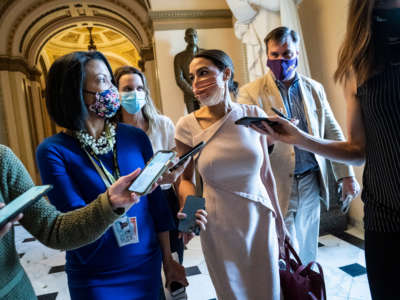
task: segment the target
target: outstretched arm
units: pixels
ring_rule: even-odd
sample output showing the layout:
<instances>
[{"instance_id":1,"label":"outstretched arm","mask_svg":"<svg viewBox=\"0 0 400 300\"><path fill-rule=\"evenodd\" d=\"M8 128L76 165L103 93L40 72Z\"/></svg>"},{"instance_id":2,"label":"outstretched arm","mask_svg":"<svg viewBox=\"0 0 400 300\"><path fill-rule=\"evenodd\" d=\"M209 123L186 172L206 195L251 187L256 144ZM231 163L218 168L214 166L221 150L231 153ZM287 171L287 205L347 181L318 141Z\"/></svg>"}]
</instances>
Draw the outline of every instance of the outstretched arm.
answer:
<instances>
[{"instance_id":1,"label":"outstretched arm","mask_svg":"<svg viewBox=\"0 0 400 300\"><path fill-rule=\"evenodd\" d=\"M113 184L106 193L100 194L97 198L88 205L79 209L63 214L58 211L43 198L39 200L33 205L24 211L24 215L20 222L29 232L45 245L53 248L62 249L71 249L80 247L95 240L100 237L107 228L119 217L122 212L137 201L138 197L127 190L133 180L138 175L139 170L126 176L121 177L118 181ZM34 185L27 171L21 162L10 149L3 146L0 149L0 156L2 159L0 166L3 178L7 178L0 185L6 203L19 196ZM0 235L6 232L0 227Z\"/></svg>"},{"instance_id":2,"label":"outstretched arm","mask_svg":"<svg viewBox=\"0 0 400 300\"><path fill-rule=\"evenodd\" d=\"M347 104L347 129L348 139L345 141L337 141L318 138L304 132L297 128L294 124L279 117L271 117L270 119L280 124L273 127L269 126L266 122L262 122L266 130L252 128L262 133L270 135L275 140L295 145L298 147L310 151L327 158L336 161L354 165L363 165L365 158L365 131L361 113L360 105L356 95L357 87L356 81L353 76L344 84L344 91Z\"/></svg>"}]
</instances>

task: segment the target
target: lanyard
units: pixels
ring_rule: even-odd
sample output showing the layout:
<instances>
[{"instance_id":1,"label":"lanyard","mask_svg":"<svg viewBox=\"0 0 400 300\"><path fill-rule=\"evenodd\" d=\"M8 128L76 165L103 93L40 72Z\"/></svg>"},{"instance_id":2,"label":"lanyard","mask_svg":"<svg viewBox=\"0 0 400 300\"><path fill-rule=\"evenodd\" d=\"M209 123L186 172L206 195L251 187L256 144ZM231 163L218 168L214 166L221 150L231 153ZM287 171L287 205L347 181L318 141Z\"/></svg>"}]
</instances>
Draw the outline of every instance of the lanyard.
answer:
<instances>
[{"instance_id":1,"label":"lanyard","mask_svg":"<svg viewBox=\"0 0 400 300\"><path fill-rule=\"evenodd\" d=\"M115 176L109 172L102 162L90 148L89 151L85 148L84 149L85 152L88 156L96 170L102 179L107 188L109 188L120 176L119 166L118 165L116 151L116 147L114 147L113 151L115 174L116 172ZM96 162L97 160L99 163L98 165Z\"/></svg>"},{"instance_id":2,"label":"lanyard","mask_svg":"<svg viewBox=\"0 0 400 300\"><path fill-rule=\"evenodd\" d=\"M120 176L120 171L117 159L117 152L116 141L115 144L113 148L113 160L115 172L115 175L111 174L104 165L91 148L92 147L83 147L83 149L91 161L96 170L102 179L107 188L109 188ZM99 164L96 163L97 160ZM110 142L109 139L108 142Z\"/></svg>"}]
</instances>

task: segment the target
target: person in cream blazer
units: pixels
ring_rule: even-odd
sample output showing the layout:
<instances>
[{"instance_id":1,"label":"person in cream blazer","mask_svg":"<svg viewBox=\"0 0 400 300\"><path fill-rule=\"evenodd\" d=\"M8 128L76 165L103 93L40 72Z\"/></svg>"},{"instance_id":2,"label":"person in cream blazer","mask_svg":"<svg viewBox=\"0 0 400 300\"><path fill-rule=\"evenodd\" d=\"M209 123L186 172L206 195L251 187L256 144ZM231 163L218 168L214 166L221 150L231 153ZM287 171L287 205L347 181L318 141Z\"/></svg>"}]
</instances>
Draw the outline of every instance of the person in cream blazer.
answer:
<instances>
[{"instance_id":1,"label":"person in cream blazer","mask_svg":"<svg viewBox=\"0 0 400 300\"><path fill-rule=\"evenodd\" d=\"M239 103L256 105L263 109L267 115L274 115L272 107L276 108L286 115L290 116L292 112L288 112L294 101L298 101L297 114L300 110L303 114L300 118L292 114L293 118L303 119L303 125L308 133L321 138L336 140L344 140L344 136L340 127L334 116L327 99L323 86L316 81L300 74L295 71L296 64L298 36L291 30L285 27L279 27L271 32L266 39L268 60L275 60L269 67L265 75L241 87L237 100ZM331 164L335 179L343 181L343 195L348 195L356 196L360 190L351 167L337 162L330 162L322 157L317 155L306 153L308 160L302 170L308 166L311 157L314 165L312 169L299 174L295 172L297 168L296 159L300 160L305 157L296 155L297 149L292 145L276 142L270 156L272 168L276 179L279 200L282 212L285 217L285 222L294 245L298 252L304 264L316 259L319 229L321 199L329 210L328 171L329 164ZM294 52L290 58L293 62L294 71L290 75L283 65L290 66L289 59L284 57L291 48ZM273 64L281 63L283 67L275 68ZM292 78L284 78L284 73ZM286 93L282 94L286 85ZM280 80L275 79L278 75ZM291 88L296 84L295 89Z\"/></svg>"}]
</instances>

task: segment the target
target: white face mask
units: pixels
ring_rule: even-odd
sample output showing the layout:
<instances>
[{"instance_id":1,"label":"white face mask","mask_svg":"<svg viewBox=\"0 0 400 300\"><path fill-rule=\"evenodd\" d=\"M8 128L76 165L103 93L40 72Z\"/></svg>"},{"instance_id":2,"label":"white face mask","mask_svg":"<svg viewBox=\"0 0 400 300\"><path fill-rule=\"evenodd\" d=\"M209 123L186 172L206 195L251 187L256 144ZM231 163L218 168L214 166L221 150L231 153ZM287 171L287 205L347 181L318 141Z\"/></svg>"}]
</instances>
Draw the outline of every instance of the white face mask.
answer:
<instances>
[{"instance_id":1,"label":"white face mask","mask_svg":"<svg viewBox=\"0 0 400 300\"><path fill-rule=\"evenodd\" d=\"M223 101L225 93L225 85L221 86L220 87L217 83L216 86L215 91L206 98L205 98L199 101L204 105L208 106L212 106L216 105L222 101Z\"/></svg>"},{"instance_id":2,"label":"white face mask","mask_svg":"<svg viewBox=\"0 0 400 300\"><path fill-rule=\"evenodd\" d=\"M227 81L223 81L223 73L221 72L215 79L215 81L206 86L201 86L202 85L203 82L199 82L198 86L202 87L200 87L196 88L196 90L195 94L200 90L207 90L208 92L208 96L199 97L198 99L203 105L208 106L212 106L216 105L221 102L225 99L225 95L227 88Z\"/></svg>"}]
</instances>

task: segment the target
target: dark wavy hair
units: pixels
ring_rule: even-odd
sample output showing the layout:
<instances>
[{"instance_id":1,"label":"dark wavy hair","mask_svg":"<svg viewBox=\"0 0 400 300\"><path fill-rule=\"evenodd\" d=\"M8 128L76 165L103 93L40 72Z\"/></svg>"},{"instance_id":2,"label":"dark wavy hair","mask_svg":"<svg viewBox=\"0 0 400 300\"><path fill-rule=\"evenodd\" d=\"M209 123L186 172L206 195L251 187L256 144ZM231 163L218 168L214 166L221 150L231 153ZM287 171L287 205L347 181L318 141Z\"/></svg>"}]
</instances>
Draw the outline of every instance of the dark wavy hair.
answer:
<instances>
[{"instance_id":1,"label":"dark wavy hair","mask_svg":"<svg viewBox=\"0 0 400 300\"><path fill-rule=\"evenodd\" d=\"M99 52L82 52L78 51L65 55L57 59L51 66L46 79L46 90L45 94L47 110L50 116L55 122L59 126L72 130L79 130L84 129L86 119L88 115L88 111L84 101L83 92L86 75L85 68L87 63L92 60L99 60L104 62L110 73L111 81L115 86L115 81L112 72L112 70L105 56Z\"/></svg>"},{"instance_id":2,"label":"dark wavy hair","mask_svg":"<svg viewBox=\"0 0 400 300\"><path fill-rule=\"evenodd\" d=\"M213 62L213 63L220 71L224 71L228 67L231 71L231 76L228 83L228 87L230 92L232 92L235 97L237 96L238 92L238 82L234 81L234 68L232 60L224 51L216 49L211 49L209 50L201 50L198 54L193 57L196 58L204 58L209 60Z\"/></svg>"}]
</instances>

